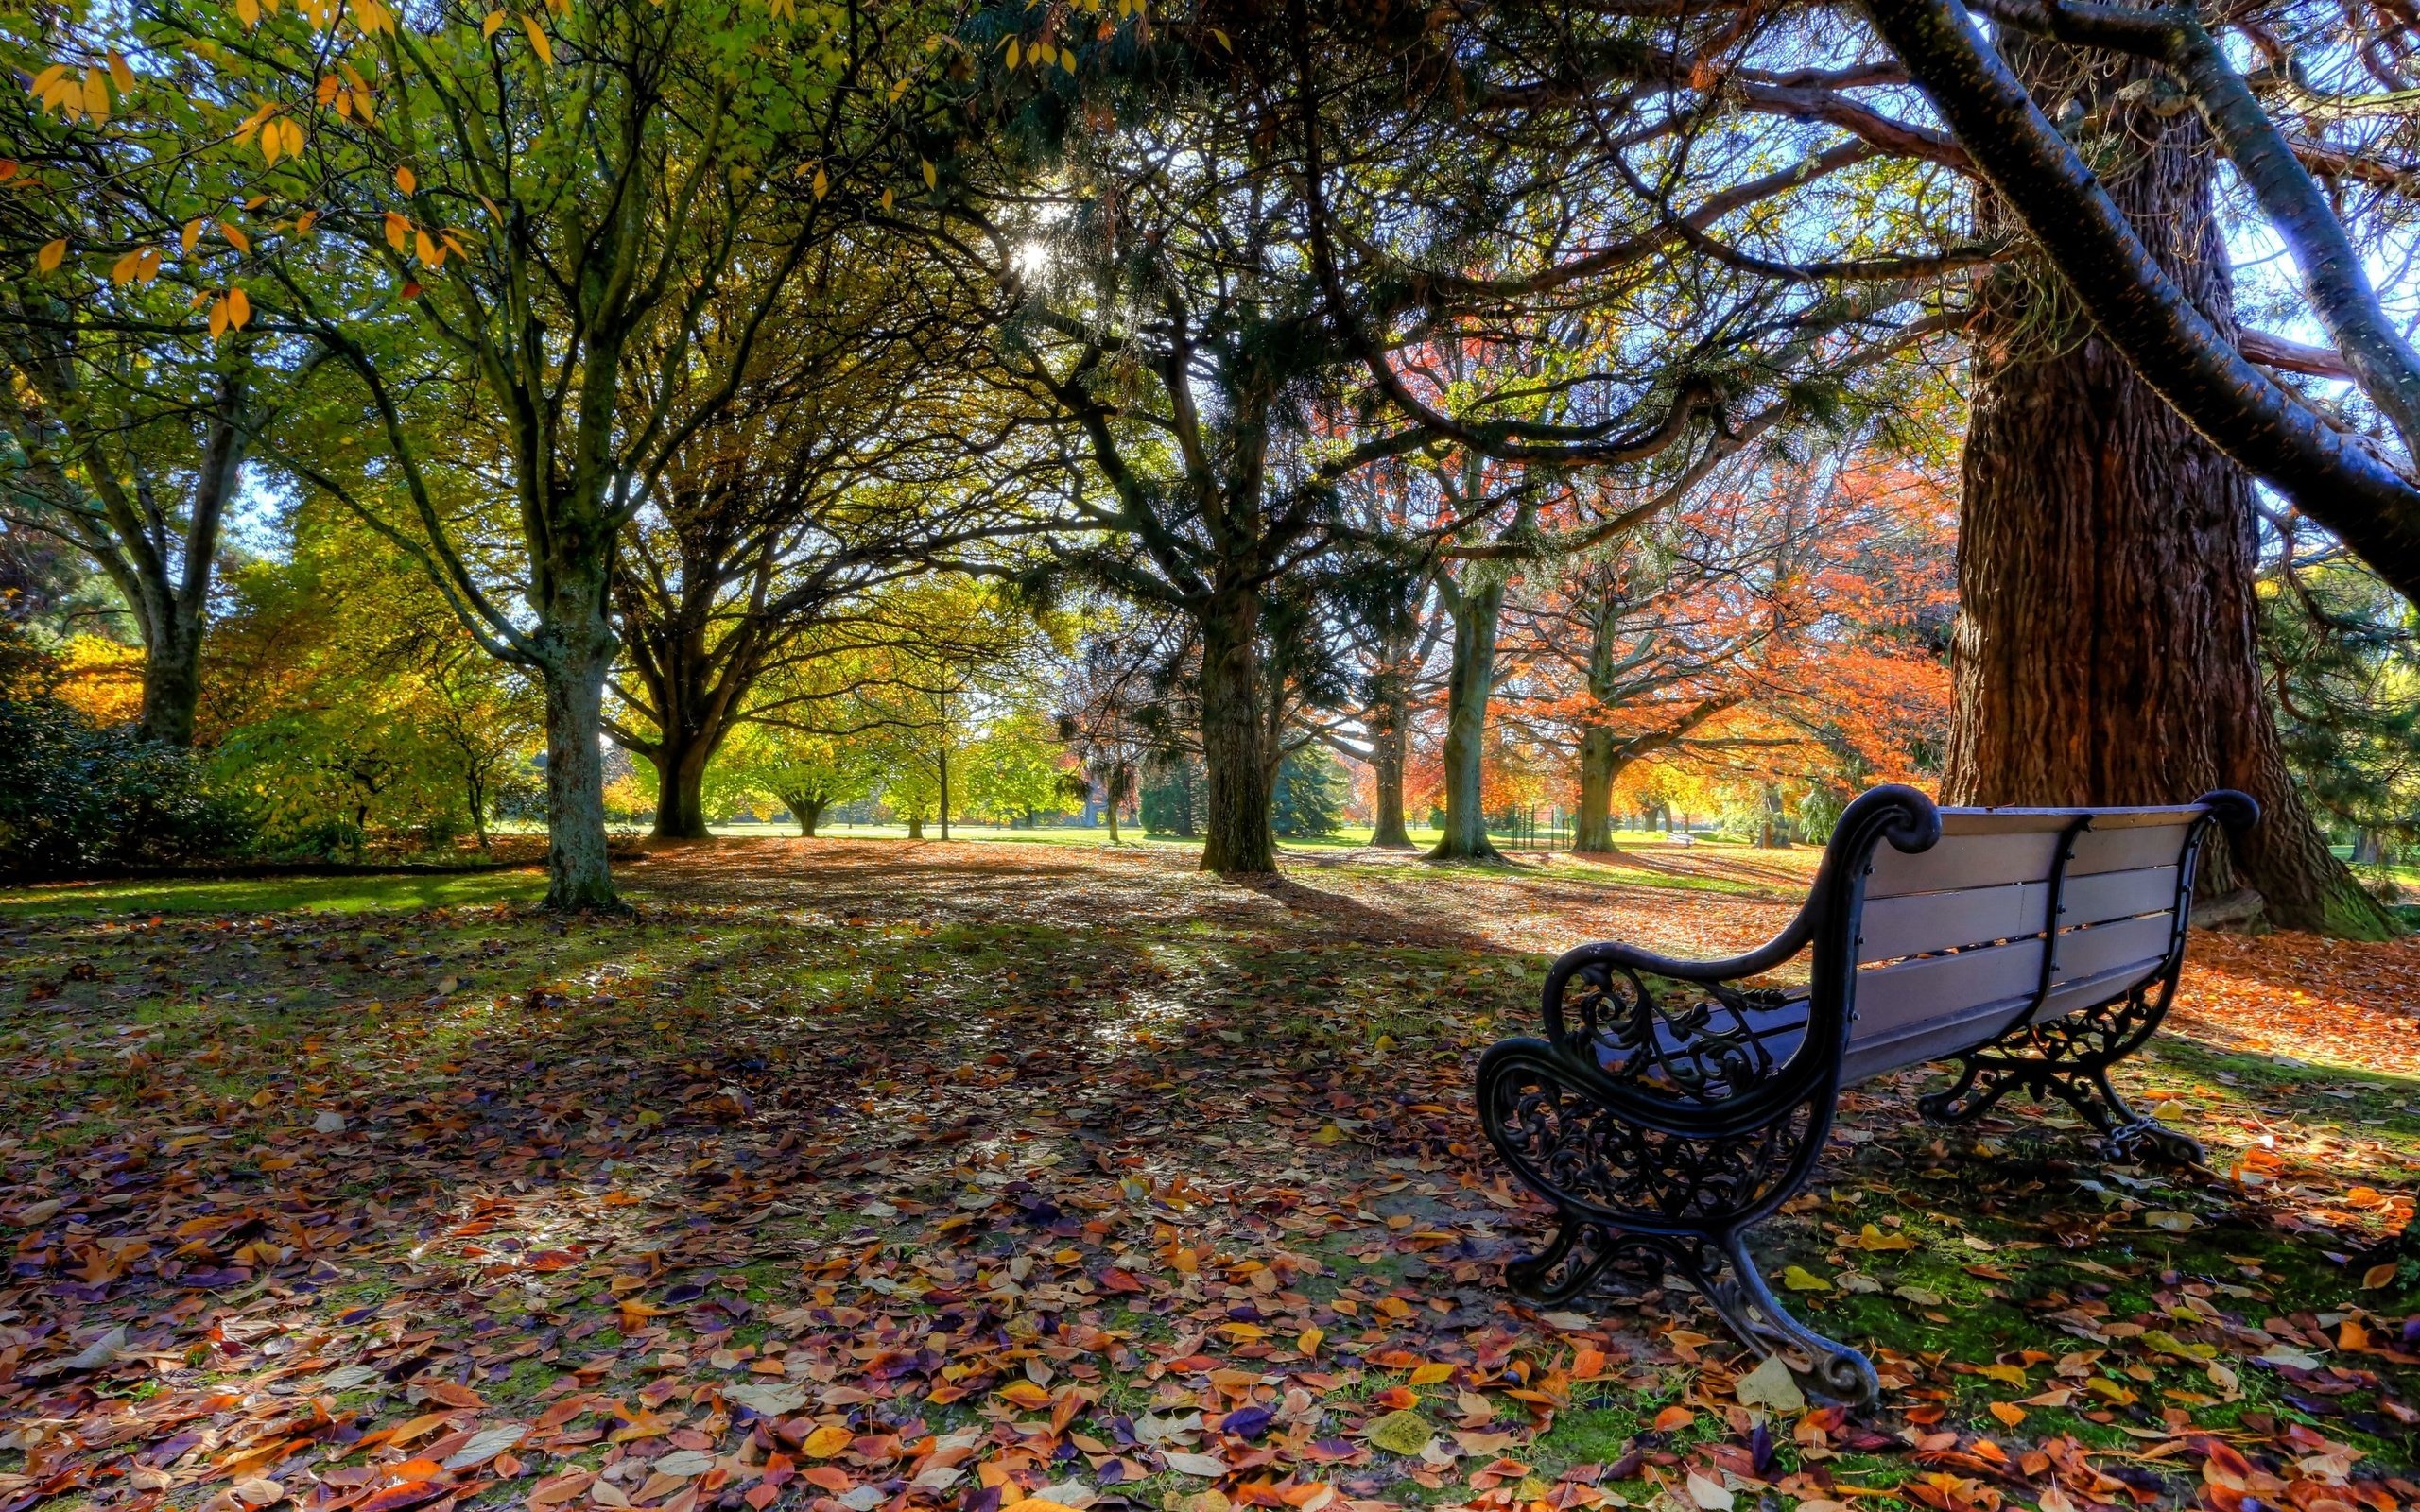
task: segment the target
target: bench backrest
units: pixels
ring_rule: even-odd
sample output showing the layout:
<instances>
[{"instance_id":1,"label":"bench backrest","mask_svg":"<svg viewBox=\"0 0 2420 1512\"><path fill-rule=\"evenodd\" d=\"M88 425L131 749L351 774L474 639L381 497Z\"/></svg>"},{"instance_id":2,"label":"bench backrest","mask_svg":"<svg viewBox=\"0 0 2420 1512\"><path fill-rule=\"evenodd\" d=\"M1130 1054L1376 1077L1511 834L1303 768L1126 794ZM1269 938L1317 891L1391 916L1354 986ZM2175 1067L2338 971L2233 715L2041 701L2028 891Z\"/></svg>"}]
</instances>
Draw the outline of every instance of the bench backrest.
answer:
<instances>
[{"instance_id":1,"label":"bench backrest","mask_svg":"<svg viewBox=\"0 0 2420 1512\"><path fill-rule=\"evenodd\" d=\"M2211 807L2192 806L2098 809L1942 809L1939 841L1911 854L1886 843L1875 848L1864 881L1845 1079L1851 1081L1973 1048L2012 1028L2112 1002L2167 972L2181 949L2192 891L2192 869Z\"/></svg>"}]
</instances>

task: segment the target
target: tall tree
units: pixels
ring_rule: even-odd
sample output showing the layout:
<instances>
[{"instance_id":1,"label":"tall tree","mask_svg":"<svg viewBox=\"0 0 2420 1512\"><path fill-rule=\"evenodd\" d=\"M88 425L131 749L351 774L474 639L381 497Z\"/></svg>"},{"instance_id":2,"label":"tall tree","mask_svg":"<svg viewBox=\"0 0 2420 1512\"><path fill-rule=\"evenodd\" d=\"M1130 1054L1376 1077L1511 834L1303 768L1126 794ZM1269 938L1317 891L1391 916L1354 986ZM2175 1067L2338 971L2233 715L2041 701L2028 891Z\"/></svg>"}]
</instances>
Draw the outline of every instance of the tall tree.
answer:
<instances>
[{"instance_id":1,"label":"tall tree","mask_svg":"<svg viewBox=\"0 0 2420 1512\"><path fill-rule=\"evenodd\" d=\"M1046 198L968 202L959 249L994 286L1004 323L998 373L1076 434L1096 482L1075 503L1097 541L1070 555L1069 566L1099 583L1185 617L1198 648L1199 734L1208 791L1202 868L1228 875L1275 870L1270 815L1287 692L1268 662L1272 650L1293 651L1266 623L1282 584L1318 556L1336 513L1334 484L1369 461L1406 451L1420 434L1402 426L1331 444L1322 421L1346 354L1335 347L1293 250L1296 212L1264 107L1240 94L1183 91L1142 120L1070 121L1059 140ZM1169 43L1197 55L1207 36Z\"/></svg>"},{"instance_id":2,"label":"tall tree","mask_svg":"<svg viewBox=\"0 0 2420 1512\"><path fill-rule=\"evenodd\" d=\"M659 797L653 831L660 839L703 838L702 782L716 752L741 718L780 706L758 687L796 660L830 651L819 628L849 622L889 585L928 572L980 565L1010 572L1016 541L1046 534L1058 459L1016 435L1013 419L984 414L981 393L960 381L973 333L930 299L883 241L859 235L821 249L814 270L781 306L781 341L761 344L723 410L694 429L666 470L653 501L629 523L613 592L627 672L613 684L622 709L607 724L615 741L657 767Z\"/></svg>"},{"instance_id":3,"label":"tall tree","mask_svg":"<svg viewBox=\"0 0 2420 1512\"><path fill-rule=\"evenodd\" d=\"M2276 922L2365 938L2394 933L2392 921L2332 852L2311 818L2286 762L2263 680L2257 643L2257 525L2253 478L2147 383L2035 262L1999 267L1984 284L1974 324L1975 394L1965 458L1956 658L1958 703L1943 791L1952 801L1977 803L2159 803L2221 786L2249 792L2263 805L2263 823L2230 843L2236 879L2256 886ZM2159 110L2144 89L2151 66L2016 33L2006 43L2014 66L2042 99L2078 101L2105 163L2099 181L2126 214L2134 236L2204 322L2232 343L2236 319L2229 259L2214 207L2210 139L2200 116ZM2231 868L2215 864L2204 872L2210 892L2229 889ZM1988 214L2011 216L2005 198L1993 196Z\"/></svg>"},{"instance_id":4,"label":"tall tree","mask_svg":"<svg viewBox=\"0 0 2420 1512\"><path fill-rule=\"evenodd\" d=\"M82 60L125 54L154 107L107 122L43 87L39 95L128 143L150 224L128 230L123 250L157 262L177 248L207 285L209 333L264 330L317 349L345 379L381 487L358 489L359 466L289 455L295 473L344 500L424 567L490 651L535 673L546 689L550 902L567 909L611 903L614 894L605 849L600 729L604 681L616 649L608 600L618 540L690 433L718 414L794 275L833 230L904 185L897 129L923 104L916 71L935 66L928 12L912 4L707 8L612 0L519 15L453 2L403 9L355 4L100 9L51 39L63 77ZM413 406L447 390L492 415L491 454L470 460L491 491L464 514L434 479L462 438L419 427ZM73 198L95 180L68 169L55 189ZM739 333L710 346L710 322Z\"/></svg>"}]
</instances>

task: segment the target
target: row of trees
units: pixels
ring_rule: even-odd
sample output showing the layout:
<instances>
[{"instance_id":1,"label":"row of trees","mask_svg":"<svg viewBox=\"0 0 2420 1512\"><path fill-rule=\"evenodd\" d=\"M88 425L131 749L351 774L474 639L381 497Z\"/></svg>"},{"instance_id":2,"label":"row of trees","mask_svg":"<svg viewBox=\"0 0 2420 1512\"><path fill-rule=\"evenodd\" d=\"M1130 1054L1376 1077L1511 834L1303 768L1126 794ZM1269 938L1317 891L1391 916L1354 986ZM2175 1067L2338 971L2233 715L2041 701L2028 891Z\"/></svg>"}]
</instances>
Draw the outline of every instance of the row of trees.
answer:
<instances>
[{"instance_id":1,"label":"row of trees","mask_svg":"<svg viewBox=\"0 0 2420 1512\"><path fill-rule=\"evenodd\" d=\"M1961 801L2157 801L2218 784L2253 791L2271 819L2234 860L2282 921L2374 934L2388 922L2330 853L2292 779L2279 691L2263 673L2263 605L2314 603L2304 562L2419 584L2420 497L2410 472L2420 362L2363 268L2403 233L2410 14L2364 0L2269 0L2226 20L2262 65L2180 13L2019 0L1868 0L1860 19L1822 4L1503 5L1474 11L973 5L572 0L515 11L435 3L174 4L14 13L0 27L30 88L0 107L10 518L84 550L113 580L144 641L146 731L191 739L218 538L249 478L323 500L421 573L479 651L541 686L554 902L606 903L601 735L651 764L665 833L697 833L714 758L744 729L846 731L885 659L925 658L893 684L946 704L983 628L886 608L935 572L1002 583L1022 606L1109 594L1126 607L1057 713L1114 808L1155 752L1201 761L1206 868L1270 870L1272 800L1287 754L1323 740L1371 761L1392 839L1423 680L1441 671L1443 854L1479 854L1491 730L1568 747L1592 831L1624 763L1672 748L1821 752L1835 782L1939 764L1945 796ZM1940 653L1942 503L1904 504L1963 423L1953 684L1945 745L1928 718ZM2229 236L2282 247L2311 330L2247 332L2237 318ZM2348 648L2342 616L2308 613L2304 629Z\"/></svg>"}]
</instances>

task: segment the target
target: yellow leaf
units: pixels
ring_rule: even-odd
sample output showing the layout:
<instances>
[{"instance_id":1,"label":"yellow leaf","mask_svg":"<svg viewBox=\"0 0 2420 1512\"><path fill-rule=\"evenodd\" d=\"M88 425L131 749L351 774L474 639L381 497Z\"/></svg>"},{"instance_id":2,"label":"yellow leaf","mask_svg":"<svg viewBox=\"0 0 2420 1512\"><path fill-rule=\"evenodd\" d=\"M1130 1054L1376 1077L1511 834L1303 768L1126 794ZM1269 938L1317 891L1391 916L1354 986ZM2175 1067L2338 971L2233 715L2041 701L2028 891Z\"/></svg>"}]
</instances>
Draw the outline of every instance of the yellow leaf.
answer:
<instances>
[{"instance_id":1,"label":"yellow leaf","mask_svg":"<svg viewBox=\"0 0 2420 1512\"><path fill-rule=\"evenodd\" d=\"M393 180L399 191L407 196L415 193L417 182L416 173L407 165L400 165L394 170Z\"/></svg>"},{"instance_id":2,"label":"yellow leaf","mask_svg":"<svg viewBox=\"0 0 2420 1512\"><path fill-rule=\"evenodd\" d=\"M1232 42L1224 31L1218 28L1209 28L1210 34L1219 44L1222 48L1232 53L1233 49Z\"/></svg>"},{"instance_id":3,"label":"yellow leaf","mask_svg":"<svg viewBox=\"0 0 2420 1512\"><path fill-rule=\"evenodd\" d=\"M218 229L222 236L240 253L249 253L251 249L248 235L231 222L221 222Z\"/></svg>"},{"instance_id":4,"label":"yellow leaf","mask_svg":"<svg viewBox=\"0 0 2420 1512\"><path fill-rule=\"evenodd\" d=\"M391 13L377 0L354 0L353 11L355 27L366 36L392 29L393 23Z\"/></svg>"},{"instance_id":5,"label":"yellow leaf","mask_svg":"<svg viewBox=\"0 0 2420 1512\"><path fill-rule=\"evenodd\" d=\"M1856 1242L1857 1247L1869 1251L1914 1250L1918 1246L1913 1239L1904 1234L1886 1234L1876 1224L1867 1223Z\"/></svg>"},{"instance_id":6,"label":"yellow leaf","mask_svg":"<svg viewBox=\"0 0 2420 1512\"><path fill-rule=\"evenodd\" d=\"M1798 1292L1828 1291L1833 1289L1832 1282L1797 1265L1790 1265L1784 1270L1781 1279L1787 1289Z\"/></svg>"},{"instance_id":7,"label":"yellow leaf","mask_svg":"<svg viewBox=\"0 0 2420 1512\"><path fill-rule=\"evenodd\" d=\"M1977 1373L1986 1378L1996 1380L2020 1388L2030 1384L2024 1370L2021 1366L2005 1364L1996 1364L1979 1367Z\"/></svg>"},{"instance_id":8,"label":"yellow leaf","mask_svg":"<svg viewBox=\"0 0 2420 1512\"><path fill-rule=\"evenodd\" d=\"M231 288L226 297L228 324L236 329L242 329L248 322L251 312L248 296L242 288Z\"/></svg>"},{"instance_id":9,"label":"yellow leaf","mask_svg":"<svg viewBox=\"0 0 2420 1512\"><path fill-rule=\"evenodd\" d=\"M295 224L296 235L306 236L310 234L320 215L317 210L302 212L298 217Z\"/></svg>"},{"instance_id":10,"label":"yellow leaf","mask_svg":"<svg viewBox=\"0 0 2420 1512\"><path fill-rule=\"evenodd\" d=\"M1306 1356L1314 1356L1324 1338L1324 1330L1315 1326L1304 1331L1297 1338L1296 1345L1299 1351Z\"/></svg>"},{"instance_id":11,"label":"yellow leaf","mask_svg":"<svg viewBox=\"0 0 2420 1512\"><path fill-rule=\"evenodd\" d=\"M1059 52L1058 60L1063 71L1074 73L1078 68L1077 55L1070 48L1062 48Z\"/></svg>"},{"instance_id":12,"label":"yellow leaf","mask_svg":"<svg viewBox=\"0 0 2420 1512\"><path fill-rule=\"evenodd\" d=\"M83 85L83 110L96 122L105 122L109 117L111 106L108 76L103 70L87 70Z\"/></svg>"},{"instance_id":13,"label":"yellow leaf","mask_svg":"<svg viewBox=\"0 0 2420 1512\"><path fill-rule=\"evenodd\" d=\"M235 0L235 11L239 20L248 30L257 26L261 14L258 0Z\"/></svg>"},{"instance_id":14,"label":"yellow leaf","mask_svg":"<svg viewBox=\"0 0 2420 1512\"><path fill-rule=\"evenodd\" d=\"M422 265L434 268L441 265L444 253L425 230L415 232L415 252Z\"/></svg>"},{"instance_id":15,"label":"yellow leaf","mask_svg":"<svg viewBox=\"0 0 2420 1512\"><path fill-rule=\"evenodd\" d=\"M929 160L920 160L924 179L928 190L937 188L937 166Z\"/></svg>"},{"instance_id":16,"label":"yellow leaf","mask_svg":"<svg viewBox=\"0 0 2420 1512\"><path fill-rule=\"evenodd\" d=\"M1007 68L1012 72L1020 66L1022 55L1022 46L1021 40L1011 36L1007 44Z\"/></svg>"},{"instance_id":17,"label":"yellow leaf","mask_svg":"<svg viewBox=\"0 0 2420 1512\"><path fill-rule=\"evenodd\" d=\"M2393 1262L2371 1266L2364 1274L2361 1283L2362 1289L2378 1289L2389 1285L2394 1280L2398 1268Z\"/></svg>"},{"instance_id":18,"label":"yellow leaf","mask_svg":"<svg viewBox=\"0 0 2420 1512\"><path fill-rule=\"evenodd\" d=\"M550 67L553 63L553 53L550 40L534 17L524 16L523 20L525 28L533 48L542 63Z\"/></svg>"},{"instance_id":19,"label":"yellow leaf","mask_svg":"<svg viewBox=\"0 0 2420 1512\"><path fill-rule=\"evenodd\" d=\"M259 131L258 144L264 159L265 166L273 166L283 150L283 133L274 121L267 123L267 129Z\"/></svg>"},{"instance_id":20,"label":"yellow leaf","mask_svg":"<svg viewBox=\"0 0 2420 1512\"><path fill-rule=\"evenodd\" d=\"M2009 1402L1994 1402L1987 1407L1991 1415L2006 1426L2013 1428L2019 1425L2027 1416L2022 1408Z\"/></svg>"},{"instance_id":21,"label":"yellow leaf","mask_svg":"<svg viewBox=\"0 0 2420 1512\"><path fill-rule=\"evenodd\" d=\"M111 77L120 94L130 93L135 87L136 80L126 59L118 51L112 49L107 54L107 63Z\"/></svg>"},{"instance_id":22,"label":"yellow leaf","mask_svg":"<svg viewBox=\"0 0 2420 1512\"><path fill-rule=\"evenodd\" d=\"M846 1427L836 1425L825 1425L818 1428L808 1435L802 1445L802 1452L810 1458L828 1459L845 1451L853 1441L854 1436Z\"/></svg>"},{"instance_id":23,"label":"yellow leaf","mask_svg":"<svg viewBox=\"0 0 2420 1512\"><path fill-rule=\"evenodd\" d=\"M1455 1366L1448 1363L1429 1362L1415 1367L1409 1376L1409 1385L1417 1386L1436 1383L1450 1379Z\"/></svg>"},{"instance_id":24,"label":"yellow leaf","mask_svg":"<svg viewBox=\"0 0 2420 1512\"><path fill-rule=\"evenodd\" d=\"M199 217L187 221L181 233L181 245L182 252L189 256L194 250L203 229L204 223Z\"/></svg>"},{"instance_id":25,"label":"yellow leaf","mask_svg":"<svg viewBox=\"0 0 2420 1512\"><path fill-rule=\"evenodd\" d=\"M226 299L221 298L212 302L208 316L208 329L214 338L221 336L226 329L229 315Z\"/></svg>"},{"instance_id":26,"label":"yellow leaf","mask_svg":"<svg viewBox=\"0 0 2420 1512\"><path fill-rule=\"evenodd\" d=\"M893 208L893 191L886 186L880 198L880 206L883 211L888 212Z\"/></svg>"},{"instance_id":27,"label":"yellow leaf","mask_svg":"<svg viewBox=\"0 0 2420 1512\"><path fill-rule=\"evenodd\" d=\"M398 213L390 211L383 214L385 239L391 249L398 251L405 250L411 229L408 219Z\"/></svg>"},{"instance_id":28,"label":"yellow leaf","mask_svg":"<svg viewBox=\"0 0 2420 1512\"><path fill-rule=\"evenodd\" d=\"M340 112L345 109L339 102L339 96L343 90L342 83L335 74L320 77L314 93L316 102L322 106L337 102Z\"/></svg>"},{"instance_id":29,"label":"yellow leaf","mask_svg":"<svg viewBox=\"0 0 2420 1512\"><path fill-rule=\"evenodd\" d=\"M139 251L128 251L113 263L110 276L112 285L122 285L135 277L141 256Z\"/></svg>"},{"instance_id":30,"label":"yellow leaf","mask_svg":"<svg viewBox=\"0 0 2420 1512\"><path fill-rule=\"evenodd\" d=\"M305 144L305 135L301 120L290 118L282 123L285 140L285 155L289 157L297 156L303 150Z\"/></svg>"},{"instance_id":31,"label":"yellow leaf","mask_svg":"<svg viewBox=\"0 0 2420 1512\"><path fill-rule=\"evenodd\" d=\"M63 238L53 240L43 245L37 253L36 262L37 270L45 273L54 270L60 265L67 248L67 242Z\"/></svg>"},{"instance_id":32,"label":"yellow leaf","mask_svg":"<svg viewBox=\"0 0 2420 1512\"><path fill-rule=\"evenodd\" d=\"M489 11L482 20L481 30L483 39L491 39L504 25L506 18L504 12L500 9Z\"/></svg>"},{"instance_id":33,"label":"yellow leaf","mask_svg":"<svg viewBox=\"0 0 2420 1512\"><path fill-rule=\"evenodd\" d=\"M819 166L810 183L811 192L818 200L824 198L828 191L829 181L826 174L822 168Z\"/></svg>"},{"instance_id":34,"label":"yellow leaf","mask_svg":"<svg viewBox=\"0 0 2420 1512\"><path fill-rule=\"evenodd\" d=\"M157 278L162 262L162 250L156 247L147 247L139 254L138 276L146 284Z\"/></svg>"}]
</instances>

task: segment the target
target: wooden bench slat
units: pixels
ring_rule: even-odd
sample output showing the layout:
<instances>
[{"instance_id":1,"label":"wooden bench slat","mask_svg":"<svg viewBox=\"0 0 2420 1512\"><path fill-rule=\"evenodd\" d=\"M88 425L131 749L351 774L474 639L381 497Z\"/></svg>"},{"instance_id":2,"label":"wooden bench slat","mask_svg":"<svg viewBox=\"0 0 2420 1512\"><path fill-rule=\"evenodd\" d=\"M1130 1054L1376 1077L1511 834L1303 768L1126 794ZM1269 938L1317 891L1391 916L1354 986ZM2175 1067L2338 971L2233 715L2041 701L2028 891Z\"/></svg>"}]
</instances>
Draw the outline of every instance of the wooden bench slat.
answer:
<instances>
[{"instance_id":1,"label":"wooden bench slat","mask_svg":"<svg viewBox=\"0 0 2420 1512\"><path fill-rule=\"evenodd\" d=\"M1859 924L1858 962L1864 964L2041 934L2045 926L2048 888L2042 882L1899 895L1868 902Z\"/></svg>"},{"instance_id":2,"label":"wooden bench slat","mask_svg":"<svg viewBox=\"0 0 2420 1512\"><path fill-rule=\"evenodd\" d=\"M2188 823L2205 812L2199 804L2099 808L1964 807L1938 809L1945 835L2029 831L2062 831L2079 816L2090 814L2095 829L2113 830L2145 826L2169 827Z\"/></svg>"},{"instance_id":3,"label":"wooden bench slat","mask_svg":"<svg viewBox=\"0 0 2420 1512\"><path fill-rule=\"evenodd\" d=\"M2128 962L2165 956L2173 933L2173 916L2161 915L2128 919L2066 931L2058 936L2053 982L2063 984L2098 974Z\"/></svg>"},{"instance_id":4,"label":"wooden bench slat","mask_svg":"<svg viewBox=\"0 0 2420 1512\"><path fill-rule=\"evenodd\" d=\"M1919 893L1969 889L2047 880L2060 842L2061 829L1944 835L1932 848L1910 854L1885 846L1875 852L1864 894L1869 905L1876 900Z\"/></svg>"},{"instance_id":5,"label":"wooden bench slat","mask_svg":"<svg viewBox=\"0 0 2420 1512\"><path fill-rule=\"evenodd\" d=\"M2178 883L2177 868L2173 864L2130 870L2111 871L2068 880L2063 892L2061 924L2071 927L2095 923L2143 914L2170 915L2175 907Z\"/></svg>"},{"instance_id":6,"label":"wooden bench slat","mask_svg":"<svg viewBox=\"0 0 2420 1512\"><path fill-rule=\"evenodd\" d=\"M1851 1045L1888 1040L1911 1026L1935 1021L1963 1022L2003 1005L2012 1008L2031 1000L2040 986L2043 942L2039 936L2002 945L1968 950L1952 954L1920 956L1863 969L1858 972L1851 1034Z\"/></svg>"},{"instance_id":7,"label":"wooden bench slat","mask_svg":"<svg viewBox=\"0 0 2420 1512\"><path fill-rule=\"evenodd\" d=\"M2097 818L2093 828L2077 836L2066 874L2072 884L2075 879L2108 872L2174 865L2181 858L2190 826L2185 822L2102 830Z\"/></svg>"}]
</instances>

